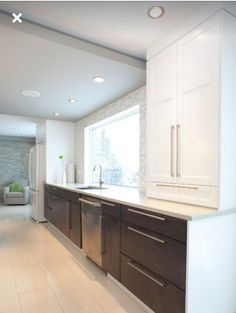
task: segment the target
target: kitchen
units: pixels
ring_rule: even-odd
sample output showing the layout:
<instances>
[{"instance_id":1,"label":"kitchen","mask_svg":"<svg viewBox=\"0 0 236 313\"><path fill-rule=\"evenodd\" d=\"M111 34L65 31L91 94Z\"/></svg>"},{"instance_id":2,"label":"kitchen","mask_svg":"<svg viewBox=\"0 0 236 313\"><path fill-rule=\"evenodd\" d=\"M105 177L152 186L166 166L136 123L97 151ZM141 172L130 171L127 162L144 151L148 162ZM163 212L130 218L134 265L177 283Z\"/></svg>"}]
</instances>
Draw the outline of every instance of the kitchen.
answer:
<instances>
[{"instance_id":1,"label":"kitchen","mask_svg":"<svg viewBox=\"0 0 236 313\"><path fill-rule=\"evenodd\" d=\"M66 106L60 104L56 94L41 95L44 101L51 99L52 105L46 108L53 119L43 116L43 107L26 107L12 109L16 115L26 114L27 110L35 110L35 117L43 119L36 128L36 146L42 147L42 154L38 162L38 168L44 175L41 179L34 219L40 223L34 223L31 232L43 237L38 248L43 249L43 257L31 243L27 229L25 235L27 243L36 254L46 282L56 304L45 306L40 312L97 312L218 313L236 313L236 265L236 200L235 195L236 151L233 136L236 132L234 95L236 75L235 66L235 52L236 8L234 3L207 3L198 7L190 6L191 2L170 4L146 5L146 14L153 14L151 21L162 21L174 5L186 6L186 15L181 23L176 17L176 25L163 36L146 47L146 62L123 53L97 46L96 53L91 53L92 46L87 41L83 49L76 39L51 29L43 33L39 21L34 24L28 18L22 24L24 28L16 31L12 25L6 12L10 7L1 7L1 27L9 32L3 40L6 47L10 36L16 40L17 36L26 36L25 45L35 45L35 51L42 45L53 53L55 48L59 52L56 58L46 60L56 72L59 64L66 69L69 65L68 60L63 64L64 56L70 54L72 66L81 69L80 85L90 76L92 81L85 86L86 94L95 95L102 105L95 107L93 97L84 98L82 107L80 98L68 86L69 96ZM90 287L86 304L81 304L79 280L72 279L76 289L66 280L65 284L60 283L55 273L57 269L66 270L66 264L82 277L92 274L94 278L84 287ZM58 265L45 249L45 237L51 242L47 249L55 244L68 262ZM27 303L27 295L18 287L17 304L12 308L27 312L34 308ZM92 70L88 76L82 64L90 62L94 68L101 61L104 73ZM107 293L98 293L107 286L115 291L113 300L107 300ZM26 284L23 279L22 286L29 285L27 291L35 292L34 281L29 277ZM76 75L76 71L67 73L61 79L65 85L69 75ZM0 113L11 114L9 101L9 108L3 105ZM75 118L77 105L81 106L81 118ZM24 11L30 16L30 8L25 3ZM36 304L45 302L44 292ZM51 85L52 89L63 83L59 81ZM40 66L35 65L35 72L40 73ZM80 61L75 57L78 49L80 54ZM59 264L62 257L56 253ZM40 37L39 43L32 33ZM19 48L19 55L25 50ZM37 243L39 238L32 236Z\"/></svg>"}]
</instances>

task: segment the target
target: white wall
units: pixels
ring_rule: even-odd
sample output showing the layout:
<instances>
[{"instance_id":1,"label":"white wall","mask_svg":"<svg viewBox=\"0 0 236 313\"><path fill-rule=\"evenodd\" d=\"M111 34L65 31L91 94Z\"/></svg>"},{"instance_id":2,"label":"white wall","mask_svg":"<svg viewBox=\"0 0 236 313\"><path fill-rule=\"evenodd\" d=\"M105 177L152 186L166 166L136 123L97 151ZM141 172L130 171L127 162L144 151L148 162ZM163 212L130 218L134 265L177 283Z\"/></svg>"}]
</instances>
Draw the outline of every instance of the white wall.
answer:
<instances>
[{"instance_id":1,"label":"white wall","mask_svg":"<svg viewBox=\"0 0 236 313\"><path fill-rule=\"evenodd\" d=\"M186 313L236 313L236 213L232 213L216 217L207 218L201 220L188 222L187 266L186 303Z\"/></svg>"},{"instance_id":2,"label":"white wall","mask_svg":"<svg viewBox=\"0 0 236 313\"><path fill-rule=\"evenodd\" d=\"M43 123L37 127L36 143L39 143L44 146L45 156L45 173L44 177L48 183L56 183L61 182L61 173L62 171L61 166L61 162L58 158L59 154L64 156L64 164L74 163L74 131L75 123L71 122L56 121L48 120Z\"/></svg>"},{"instance_id":3,"label":"white wall","mask_svg":"<svg viewBox=\"0 0 236 313\"><path fill-rule=\"evenodd\" d=\"M132 107L136 105L140 105L140 156L139 154L140 162L140 173L139 177L140 183L140 189L145 191L146 164L146 88L145 86L136 90L122 98L104 107L88 116L85 117L77 122L75 128L75 152L76 174L76 178L77 182L84 182L84 134L85 128L104 119L105 119Z\"/></svg>"},{"instance_id":4,"label":"white wall","mask_svg":"<svg viewBox=\"0 0 236 313\"><path fill-rule=\"evenodd\" d=\"M60 154L64 156L64 164L74 163L74 123L70 122L55 121L49 120L46 124L46 161L46 182L61 182L61 162L58 158Z\"/></svg>"}]
</instances>

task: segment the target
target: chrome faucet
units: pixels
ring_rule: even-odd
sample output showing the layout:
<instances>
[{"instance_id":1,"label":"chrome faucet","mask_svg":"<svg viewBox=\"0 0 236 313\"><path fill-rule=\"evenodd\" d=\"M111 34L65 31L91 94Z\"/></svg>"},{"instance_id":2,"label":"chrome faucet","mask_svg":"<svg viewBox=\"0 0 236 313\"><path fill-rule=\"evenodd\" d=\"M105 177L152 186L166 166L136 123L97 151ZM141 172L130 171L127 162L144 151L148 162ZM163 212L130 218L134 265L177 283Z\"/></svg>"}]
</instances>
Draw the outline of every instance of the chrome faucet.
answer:
<instances>
[{"instance_id":1,"label":"chrome faucet","mask_svg":"<svg viewBox=\"0 0 236 313\"><path fill-rule=\"evenodd\" d=\"M99 166L100 171L99 176L99 184L100 188L101 188L104 182L102 178L102 167L100 163L98 164L96 163L93 168L93 173L95 171L97 166Z\"/></svg>"}]
</instances>

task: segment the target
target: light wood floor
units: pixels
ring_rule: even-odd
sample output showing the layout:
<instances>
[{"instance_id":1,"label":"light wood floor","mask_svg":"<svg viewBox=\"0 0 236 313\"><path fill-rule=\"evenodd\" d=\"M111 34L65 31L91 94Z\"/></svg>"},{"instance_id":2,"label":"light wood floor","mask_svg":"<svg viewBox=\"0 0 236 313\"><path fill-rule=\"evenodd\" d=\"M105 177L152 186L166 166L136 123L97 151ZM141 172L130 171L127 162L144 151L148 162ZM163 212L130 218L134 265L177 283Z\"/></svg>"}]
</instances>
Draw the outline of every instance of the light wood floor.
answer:
<instances>
[{"instance_id":1,"label":"light wood floor","mask_svg":"<svg viewBox=\"0 0 236 313\"><path fill-rule=\"evenodd\" d=\"M102 271L56 232L52 227L47 224L38 224L30 219L30 206L2 206L0 208L0 313L85 313L145 313L145 311L108 278Z\"/></svg>"}]
</instances>

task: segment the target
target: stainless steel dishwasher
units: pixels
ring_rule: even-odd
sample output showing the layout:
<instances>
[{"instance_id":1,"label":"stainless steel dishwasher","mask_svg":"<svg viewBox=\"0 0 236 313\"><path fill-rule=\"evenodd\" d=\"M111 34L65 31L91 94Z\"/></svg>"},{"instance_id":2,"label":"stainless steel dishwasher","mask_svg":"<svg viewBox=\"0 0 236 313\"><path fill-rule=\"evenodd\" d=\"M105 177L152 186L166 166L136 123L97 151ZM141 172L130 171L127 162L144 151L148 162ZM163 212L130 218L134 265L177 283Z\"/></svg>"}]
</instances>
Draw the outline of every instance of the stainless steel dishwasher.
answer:
<instances>
[{"instance_id":1,"label":"stainless steel dishwasher","mask_svg":"<svg viewBox=\"0 0 236 313\"><path fill-rule=\"evenodd\" d=\"M87 198L78 198L81 203L82 215L82 248L85 254L98 265L101 267L102 265L102 245L103 247L102 238L102 213L101 202L97 201L95 202Z\"/></svg>"}]
</instances>

